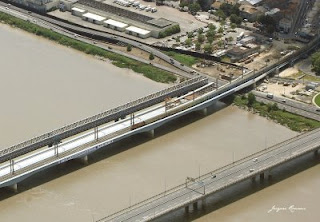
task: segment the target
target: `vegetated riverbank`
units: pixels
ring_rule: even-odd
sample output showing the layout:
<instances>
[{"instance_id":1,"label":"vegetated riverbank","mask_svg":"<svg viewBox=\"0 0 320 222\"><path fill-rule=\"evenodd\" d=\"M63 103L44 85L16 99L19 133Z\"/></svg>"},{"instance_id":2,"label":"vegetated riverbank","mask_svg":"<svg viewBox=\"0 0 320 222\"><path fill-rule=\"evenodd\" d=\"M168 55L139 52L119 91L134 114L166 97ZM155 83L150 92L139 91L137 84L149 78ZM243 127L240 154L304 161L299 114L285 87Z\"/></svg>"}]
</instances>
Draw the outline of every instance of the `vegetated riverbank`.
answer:
<instances>
[{"instance_id":1,"label":"vegetated riverbank","mask_svg":"<svg viewBox=\"0 0 320 222\"><path fill-rule=\"evenodd\" d=\"M261 103L256 101L254 96L250 99L248 99L248 96L244 94L234 96L233 100L233 104L239 107L246 109L251 112L257 113L261 116L266 117L276 122L289 128L294 131L300 132L313 130L314 129L320 127L320 122L310 119L288 112L284 110L279 109L276 103L272 104L267 104Z\"/></svg>"},{"instance_id":2,"label":"vegetated riverbank","mask_svg":"<svg viewBox=\"0 0 320 222\"><path fill-rule=\"evenodd\" d=\"M132 59L115 53L109 52L103 49L65 36L48 29L44 28L32 23L28 22L5 13L0 12L0 20L4 23L21 29L26 31L56 42L58 43L86 53L91 55L100 56L111 60L114 65L121 68L127 68L131 69L136 72L142 74L146 77L155 81L163 83L171 83L177 80L176 76L168 72L155 67L149 64L145 64L141 62Z\"/></svg>"}]
</instances>

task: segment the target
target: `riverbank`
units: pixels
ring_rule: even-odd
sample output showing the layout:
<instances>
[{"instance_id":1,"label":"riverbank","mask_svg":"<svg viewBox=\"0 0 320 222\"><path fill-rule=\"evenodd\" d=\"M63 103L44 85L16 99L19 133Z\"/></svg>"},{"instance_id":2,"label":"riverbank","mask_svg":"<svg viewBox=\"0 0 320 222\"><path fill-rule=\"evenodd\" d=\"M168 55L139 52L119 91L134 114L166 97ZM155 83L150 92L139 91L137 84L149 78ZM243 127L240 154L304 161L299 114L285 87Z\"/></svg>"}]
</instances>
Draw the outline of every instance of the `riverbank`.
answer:
<instances>
[{"instance_id":1,"label":"riverbank","mask_svg":"<svg viewBox=\"0 0 320 222\"><path fill-rule=\"evenodd\" d=\"M53 41L65 46L72 48L90 55L99 56L106 58L112 61L112 64L118 67L123 68L127 68L131 69L136 72L144 75L144 76L157 82L166 83L172 83L178 80L176 76L168 72L155 67L149 64L145 64L141 62L136 61L127 57L110 52L104 50L96 46L92 45L67 37L63 35L50 30L20 19L10 15L0 12L0 21L13 27L16 27L23 30L37 35Z\"/></svg>"},{"instance_id":2,"label":"riverbank","mask_svg":"<svg viewBox=\"0 0 320 222\"><path fill-rule=\"evenodd\" d=\"M253 100L249 106L249 98L245 95L236 95L233 100L233 104L248 111L253 113L257 113L261 116L265 117L274 121L275 122L287 127L294 131L299 132L309 131L314 129L320 127L320 122L313 120L279 109L276 104L267 104L261 103Z\"/></svg>"}]
</instances>

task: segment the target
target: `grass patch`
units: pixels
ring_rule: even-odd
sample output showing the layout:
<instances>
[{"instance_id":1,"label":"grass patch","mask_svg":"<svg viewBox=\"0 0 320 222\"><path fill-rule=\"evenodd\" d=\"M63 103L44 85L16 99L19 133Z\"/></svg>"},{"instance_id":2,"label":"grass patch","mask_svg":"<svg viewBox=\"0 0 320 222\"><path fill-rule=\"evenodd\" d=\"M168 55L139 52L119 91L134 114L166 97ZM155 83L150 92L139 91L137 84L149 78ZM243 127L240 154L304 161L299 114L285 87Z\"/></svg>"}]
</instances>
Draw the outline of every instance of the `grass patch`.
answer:
<instances>
[{"instance_id":1,"label":"grass patch","mask_svg":"<svg viewBox=\"0 0 320 222\"><path fill-rule=\"evenodd\" d=\"M222 56L221 59L221 61L224 62L231 63L231 61L230 57L229 57L225 55L226 56Z\"/></svg>"},{"instance_id":2,"label":"grass patch","mask_svg":"<svg viewBox=\"0 0 320 222\"><path fill-rule=\"evenodd\" d=\"M90 55L100 56L111 60L113 64L121 68L128 68L134 71L142 74L146 77L155 81L163 83L168 83L176 81L176 76L168 72L155 67L149 64L142 63L132 59L115 53L109 52L99 47L82 42L65 36L48 29L43 28L39 26L4 13L0 12L0 21L7 24L48 39L56 42L62 45L67 46Z\"/></svg>"},{"instance_id":3,"label":"grass patch","mask_svg":"<svg viewBox=\"0 0 320 222\"><path fill-rule=\"evenodd\" d=\"M320 122L297 115L278 108L277 105L273 104L265 104L255 101L253 103L251 107L254 111L259 113L262 116L267 117L289 128L294 131L300 132L305 131L309 131L317 128L320 127ZM248 99L246 96L242 95L238 95L234 97L233 103L236 105L240 107L248 107Z\"/></svg>"},{"instance_id":4,"label":"grass patch","mask_svg":"<svg viewBox=\"0 0 320 222\"><path fill-rule=\"evenodd\" d=\"M317 104L320 108L320 94L318 94L315 98L315 100L316 106Z\"/></svg>"},{"instance_id":5,"label":"grass patch","mask_svg":"<svg viewBox=\"0 0 320 222\"><path fill-rule=\"evenodd\" d=\"M193 65L201 61L199 60L201 59L192 56L179 53L173 51L169 51L167 52L163 52L166 54L169 56L170 56L176 60L183 64L191 67Z\"/></svg>"}]
</instances>

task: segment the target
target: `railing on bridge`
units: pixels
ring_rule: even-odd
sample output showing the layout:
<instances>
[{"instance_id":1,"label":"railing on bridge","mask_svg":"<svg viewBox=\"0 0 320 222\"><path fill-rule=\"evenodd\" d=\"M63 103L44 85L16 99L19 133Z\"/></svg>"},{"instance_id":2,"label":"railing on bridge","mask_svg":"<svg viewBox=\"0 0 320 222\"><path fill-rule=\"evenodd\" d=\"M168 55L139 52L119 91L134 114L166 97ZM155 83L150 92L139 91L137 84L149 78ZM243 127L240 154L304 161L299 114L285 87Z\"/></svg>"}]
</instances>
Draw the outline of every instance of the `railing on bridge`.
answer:
<instances>
[{"instance_id":1,"label":"railing on bridge","mask_svg":"<svg viewBox=\"0 0 320 222\"><path fill-rule=\"evenodd\" d=\"M187 80L181 83L139 99L125 104L121 106L111 109L101 113L66 126L42 135L24 142L5 149L0 151L0 163L5 161L24 154L45 146L50 145L58 144L61 140L85 131L103 124L108 122L114 120L118 119L127 115L158 103L164 100L165 98L178 96L186 93L192 90L203 86L208 83L208 78L204 77L198 77L191 79Z\"/></svg>"},{"instance_id":2,"label":"railing on bridge","mask_svg":"<svg viewBox=\"0 0 320 222\"><path fill-rule=\"evenodd\" d=\"M142 201L134 204L128 207L116 212L109 215L96 221L97 222L108 222L120 217L141 207L147 206L156 201L166 197L180 190L188 187L188 182L200 182L208 178L212 177L229 169L230 167L238 165L254 158L252 157L258 158L267 152L271 152L278 149L280 147L287 145L304 137L308 135L316 134L320 132L320 128L319 128L309 132L302 134L300 134L287 140L281 142L265 149L258 152L245 157L215 170L204 174L196 178L187 177L186 182L165 191ZM203 194L205 196L205 189ZM151 208L146 211L152 210Z\"/></svg>"}]
</instances>

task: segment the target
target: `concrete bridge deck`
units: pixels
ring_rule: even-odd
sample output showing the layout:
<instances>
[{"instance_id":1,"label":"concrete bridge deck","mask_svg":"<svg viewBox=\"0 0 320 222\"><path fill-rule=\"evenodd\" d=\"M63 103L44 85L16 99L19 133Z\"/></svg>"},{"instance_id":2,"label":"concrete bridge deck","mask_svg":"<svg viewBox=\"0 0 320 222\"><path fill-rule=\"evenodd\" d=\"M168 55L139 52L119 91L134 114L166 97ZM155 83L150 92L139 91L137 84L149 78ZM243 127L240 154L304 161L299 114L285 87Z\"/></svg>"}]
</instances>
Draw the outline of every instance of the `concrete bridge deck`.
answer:
<instances>
[{"instance_id":1,"label":"concrete bridge deck","mask_svg":"<svg viewBox=\"0 0 320 222\"><path fill-rule=\"evenodd\" d=\"M320 128L305 134L302 134L257 153L214 171L197 178L187 178L185 183L163 193L157 195L137 204L101 219L97 222L118 221L148 221L156 218L183 207L188 211L191 204L196 208L199 200L202 200L208 196L226 188L241 181L259 176L262 181L266 174L270 177L273 168L295 158L312 151L317 152L320 148Z\"/></svg>"}]
</instances>

